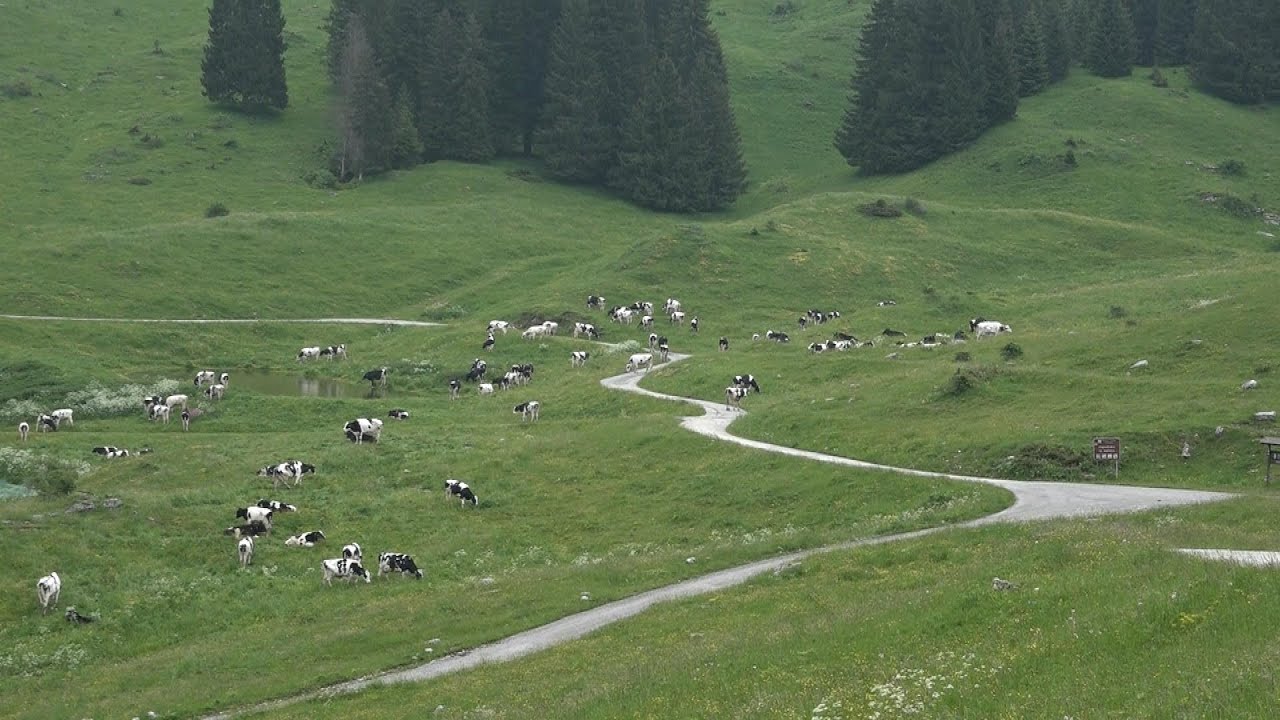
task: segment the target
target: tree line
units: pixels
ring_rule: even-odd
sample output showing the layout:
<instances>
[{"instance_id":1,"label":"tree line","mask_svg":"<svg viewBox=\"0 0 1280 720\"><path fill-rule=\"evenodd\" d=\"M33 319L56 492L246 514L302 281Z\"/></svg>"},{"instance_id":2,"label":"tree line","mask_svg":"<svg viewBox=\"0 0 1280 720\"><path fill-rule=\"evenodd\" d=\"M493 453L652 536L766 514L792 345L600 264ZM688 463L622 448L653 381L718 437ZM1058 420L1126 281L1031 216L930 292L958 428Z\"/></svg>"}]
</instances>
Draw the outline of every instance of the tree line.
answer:
<instances>
[{"instance_id":1,"label":"tree line","mask_svg":"<svg viewBox=\"0 0 1280 720\"><path fill-rule=\"evenodd\" d=\"M1273 0L1048 0L874 0L858 41L849 105L835 136L835 146L848 163L866 174L910 171L967 145L984 132L1015 117L1018 100L1065 78L1077 62L1099 77L1127 77L1135 65L1188 65L1192 80L1206 92L1233 102L1254 103L1280 99L1280 2Z\"/></svg>"}]
</instances>

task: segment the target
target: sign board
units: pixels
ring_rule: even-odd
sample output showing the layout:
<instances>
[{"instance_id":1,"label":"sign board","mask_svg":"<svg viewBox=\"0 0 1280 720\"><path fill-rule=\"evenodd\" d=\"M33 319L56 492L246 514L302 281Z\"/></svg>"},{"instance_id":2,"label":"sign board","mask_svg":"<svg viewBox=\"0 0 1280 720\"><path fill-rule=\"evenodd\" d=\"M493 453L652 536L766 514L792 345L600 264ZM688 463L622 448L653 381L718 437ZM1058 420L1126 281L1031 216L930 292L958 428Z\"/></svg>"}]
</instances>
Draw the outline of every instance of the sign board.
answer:
<instances>
[{"instance_id":1,"label":"sign board","mask_svg":"<svg viewBox=\"0 0 1280 720\"><path fill-rule=\"evenodd\" d=\"M1120 438L1093 438L1093 449L1094 459L1096 462L1109 461L1118 461L1120 458Z\"/></svg>"},{"instance_id":2,"label":"sign board","mask_svg":"<svg viewBox=\"0 0 1280 720\"><path fill-rule=\"evenodd\" d=\"M1274 464L1280 464L1280 437L1262 437L1259 442L1267 447L1267 462L1265 482L1269 485L1271 481L1271 466Z\"/></svg>"}]
</instances>

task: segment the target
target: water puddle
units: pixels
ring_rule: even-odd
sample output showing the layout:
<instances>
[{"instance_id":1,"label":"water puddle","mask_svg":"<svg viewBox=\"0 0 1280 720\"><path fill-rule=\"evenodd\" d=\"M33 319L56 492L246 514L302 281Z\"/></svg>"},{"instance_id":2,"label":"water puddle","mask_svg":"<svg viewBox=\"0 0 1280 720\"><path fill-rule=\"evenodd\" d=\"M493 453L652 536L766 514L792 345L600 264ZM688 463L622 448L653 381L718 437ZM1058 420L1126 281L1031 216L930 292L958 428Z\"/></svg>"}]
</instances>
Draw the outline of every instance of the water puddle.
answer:
<instances>
[{"instance_id":1,"label":"water puddle","mask_svg":"<svg viewBox=\"0 0 1280 720\"><path fill-rule=\"evenodd\" d=\"M243 388L260 394L278 396L343 398L367 397L368 389L365 384L355 384L335 378L312 378L285 373L245 371L231 371L230 387L235 388Z\"/></svg>"}]
</instances>

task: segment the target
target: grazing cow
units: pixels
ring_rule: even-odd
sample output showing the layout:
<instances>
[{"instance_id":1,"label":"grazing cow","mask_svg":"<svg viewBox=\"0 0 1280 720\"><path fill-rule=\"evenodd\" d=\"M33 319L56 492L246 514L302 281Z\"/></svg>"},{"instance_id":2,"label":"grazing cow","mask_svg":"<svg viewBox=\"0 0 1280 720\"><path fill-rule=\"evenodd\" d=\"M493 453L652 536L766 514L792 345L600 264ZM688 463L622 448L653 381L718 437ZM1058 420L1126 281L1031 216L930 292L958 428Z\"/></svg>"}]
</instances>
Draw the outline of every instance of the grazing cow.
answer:
<instances>
[{"instance_id":1,"label":"grazing cow","mask_svg":"<svg viewBox=\"0 0 1280 720\"><path fill-rule=\"evenodd\" d=\"M682 311L672 311L669 316L669 321L674 324L678 325L683 324L685 313Z\"/></svg>"},{"instance_id":2,"label":"grazing cow","mask_svg":"<svg viewBox=\"0 0 1280 720\"><path fill-rule=\"evenodd\" d=\"M168 424L170 419L171 409L168 405L162 404L157 404L152 407L152 420L163 420L163 424Z\"/></svg>"},{"instance_id":3,"label":"grazing cow","mask_svg":"<svg viewBox=\"0 0 1280 720\"><path fill-rule=\"evenodd\" d=\"M28 438L30 430L30 426L27 422L23 421L18 424L18 431L21 441L25 442Z\"/></svg>"},{"instance_id":4,"label":"grazing cow","mask_svg":"<svg viewBox=\"0 0 1280 720\"><path fill-rule=\"evenodd\" d=\"M304 347L300 349L297 355L297 361L300 362L307 360L315 359L319 357L322 349L320 346L313 346L311 347Z\"/></svg>"},{"instance_id":5,"label":"grazing cow","mask_svg":"<svg viewBox=\"0 0 1280 720\"><path fill-rule=\"evenodd\" d=\"M749 392L747 388L734 386L725 389L726 405L726 409L730 409L731 406L740 408L740 402Z\"/></svg>"},{"instance_id":6,"label":"grazing cow","mask_svg":"<svg viewBox=\"0 0 1280 720\"><path fill-rule=\"evenodd\" d=\"M480 395L490 395L494 393L495 389L494 384L490 383L483 383L478 386L478 391Z\"/></svg>"},{"instance_id":7,"label":"grazing cow","mask_svg":"<svg viewBox=\"0 0 1280 720\"><path fill-rule=\"evenodd\" d=\"M719 340L719 350L723 352L729 350L729 342L727 337L722 336Z\"/></svg>"},{"instance_id":8,"label":"grazing cow","mask_svg":"<svg viewBox=\"0 0 1280 720\"><path fill-rule=\"evenodd\" d=\"M877 307L883 307L896 306L897 302L891 299L885 299L887 300L882 300L877 303Z\"/></svg>"},{"instance_id":9,"label":"grazing cow","mask_svg":"<svg viewBox=\"0 0 1280 720\"><path fill-rule=\"evenodd\" d=\"M57 431L58 427L58 421L50 415L40 414L37 418L37 428L38 432L44 432Z\"/></svg>"},{"instance_id":10,"label":"grazing cow","mask_svg":"<svg viewBox=\"0 0 1280 720\"><path fill-rule=\"evenodd\" d=\"M322 531L317 530L290 537L285 541L285 546L306 547L313 547L318 543L324 540L325 536Z\"/></svg>"},{"instance_id":11,"label":"grazing cow","mask_svg":"<svg viewBox=\"0 0 1280 720\"><path fill-rule=\"evenodd\" d=\"M733 386L753 390L758 393L763 392L752 374L746 374L744 375L735 375L733 379Z\"/></svg>"},{"instance_id":12,"label":"grazing cow","mask_svg":"<svg viewBox=\"0 0 1280 720\"><path fill-rule=\"evenodd\" d=\"M610 312L610 318L615 322L629 325L635 315L634 311L626 307L618 307L611 311Z\"/></svg>"},{"instance_id":13,"label":"grazing cow","mask_svg":"<svg viewBox=\"0 0 1280 720\"><path fill-rule=\"evenodd\" d=\"M327 586L331 586L334 577L351 582L357 577L363 577L366 583L371 582L370 576L359 560L344 558L325 559L322 564L323 576L322 580Z\"/></svg>"},{"instance_id":14,"label":"grazing cow","mask_svg":"<svg viewBox=\"0 0 1280 720\"><path fill-rule=\"evenodd\" d=\"M656 347L658 343L658 338L659 336L655 333L650 333L648 339L648 346L652 349Z\"/></svg>"},{"instance_id":15,"label":"grazing cow","mask_svg":"<svg viewBox=\"0 0 1280 720\"><path fill-rule=\"evenodd\" d=\"M605 302L605 296L588 295L586 303L586 307L589 309L603 309Z\"/></svg>"},{"instance_id":16,"label":"grazing cow","mask_svg":"<svg viewBox=\"0 0 1280 720\"><path fill-rule=\"evenodd\" d=\"M260 522L270 530L272 523L273 510L266 507L259 507L255 505L246 507L238 508L235 514L235 518L240 519L244 519L247 523Z\"/></svg>"},{"instance_id":17,"label":"grazing cow","mask_svg":"<svg viewBox=\"0 0 1280 720\"><path fill-rule=\"evenodd\" d=\"M553 336L557 334L558 328L558 323L553 321L544 321L543 325L546 329L546 333Z\"/></svg>"},{"instance_id":18,"label":"grazing cow","mask_svg":"<svg viewBox=\"0 0 1280 720\"><path fill-rule=\"evenodd\" d=\"M487 363L483 360L476 358L464 378L467 382L475 382L481 379L487 373Z\"/></svg>"},{"instance_id":19,"label":"grazing cow","mask_svg":"<svg viewBox=\"0 0 1280 720\"><path fill-rule=\"evenodd\" d=\"M271 477L273 481L273 489L278 488L281 482L288 486L289 480L293 478L293 487L299 487L304 474L314 474L316 466L295 460L290 460L280 464L266 466L260 469L257 474L264 477Z\"/></svg>"},{"instance_id":20,"label":"grazing cow","mask_svg":"<svg viewBox=\"0 0 1280 720\"><path fill-rule=\"evenodd\" d=\"M767 339L770 339L778 343L789 343L789 336L785 333L768 330L765 335Z\"/></svg>"},{"instance_id":21,"label":"grazing cow","mask_svg":"<svg viewBox=\"0 0 1280 720\"><path fill-rule=\"evenodd\" d=\"M450 496L458 496L462 505L471 502L474 506L478 505L478 498L467 483L454 479L446 479L444 487L446 499Z\"/></svg>"},{"instance_id":22,"label":"grazing cow","mask_svg":"<svg viewBox=\"0 0 1280 720\"><path fill-rule=\"evenodd\" d=\"M652 366L653 357L652 353L637 353L631 355L625 366L627 372L633 372L644 366L646 373Z\"/></svg>"},{"instance_id":23,"label":"grazing cow","mask_svg":"<svg viewBox=\"0 0 1280 720\"><path fill-rule=\"evenodd\" d=\"M976 337L980 339L989 336L994 336L1001 333L1011 333L1011 327L997 321L982 321L975 323L971 320L971 330L976 333Z\"/></svg>"},{"instance_id":24,"label":"grazing cow","mask_svg":"<svg viewBox=\"0 0 1280 720\"><path fill-rule=\"evenodd\" d=\"M353 559L358 561L362 561L362 549L358 543L348 543L342 547L342 555L343 559Z\"/></svg>"},{"instance_id":25,"label":"grazing cow","mask_svg":"<svg viewBox=\"0 0 1280 720\"><path fill-rule=\"evenodd\" d=\"M390 368L382 367L377 369L368 371L363 375L362 379L371 382L371 392L375 389L379 387L385 388L387 383L387 375Z\"/></svg>"},{"instance_id":26,"label":"grazing cow","mask_svg":"<svg viewBox=\"0 0 1280 720\"><path fill-rule=\"evenodd\" d=\"M407 420L410 416L410 412L403 409L393 409L389 411L388 416L394 419L403 420Z\"/></svg>"},{"instance_id":27,"label":"grazing cow","mask_svg":"<svg viewBox=\"0 0 1280 720\"><path fill-rule=\"evenodd\" d=\"M592 339L599 339L599 333L597 329L593 324L587 323L575 322L573 333L573 337L579 337L580 335L584 335Z\"/></svg>"},{"instance_id":28,"label":"grazing cow","mask_svg":"<svg viewBox=\"0 0 1280 720\"><path fill-rule=\"evenodd\" d=\"M496 343L495 339L492 333L490 333L482 344L482 351L491 351Z\"/></svg>"},{"instance_id":29,"label":"grazing cow","mask_svg":"<svg viewBox=\"0 0 1280 720\"><path fill-rule=\"evenodd\" d=\"M461 390L461 382L455 378L450 380L448 384L450 399L454 400L458 398Z\"/></svg>"},{"instance_id":30,"label":"grazing cow","mask_svg":"<svg viewBox=\"0 0 1280 720\"><path fill-rule=\"evenodd\" d=\"M403 553L385 552L379 554L379 569L378 576L380 577L385 573L398 572L404 575L412 575L419 579L423 578L423 572L419 569L411 556Z\"/></svg>"},{"instance_id":31,"label":"grazing cow","mask_svg":"<svg viewBox=\"0 0 1280 720\"><path fill-rule=\"evenodd\" d=\"M277 512L297 512L296 506L276 500L266 499L261 499L257 502L256 506L260 508L265 508Z\"/></svg>"},{"instance_id":32,"label":"grazing cow","mask_svg":"<svg viewBox=\"0 0 1280 720\"><path fill-rule=\"evenodd\" d=\"M268 534L270 529L261 521L254 521L244 524L238 525L234 525L225 529L224 534L238 538L246 536L254 536Z\"/></svg>"},{"instance_id":33,"label":"grazing cow","mask_svg":"<svg viewBox=\"0 0 1280 720\"><path fill-rule=\"evenodd\" d=\"M205 395L214 400L219 400L223 398L226 390L226 386L219 383L211 385L203 391Z\"/></svg>"},{"instance_id":34,"label":"grazing cow","mask_svg":"<svg viewBox=\"0 0 1280 720\"><path fill-rule=\"evenodd\" d=\"M64 615L65 620L68 622L77 625L94 623L94 618L80 614L74 607L68 607Z\"/></svg>"},{"instance_id":35,"label":"grazing cow","mask_svg":"<svg viewBox=\"0 0 1280 720\"><path fill-rule=\"evenodd\" d=\"M324 358L330 360L337 358L347 358L345 343L333 346L328 346L321 348L319 355Z\"/></svg>"},{"instance_id":36,"label":"grazing cow","mask_svg":"<svg viewBox=\"0 0 1280 720\"><path fill-rule=\"evenodd\" d=\"M379 441L383 422L381 419L375 418L370 419L366 418L358 418L347 423L343 428L348 439L357 444L362 444L366 437L370 437L375 443Z\"/></svg>"},{"instance_id":37,"label":"grazing cow","mask_svg":"<svg viewBox=\"0 0 1280 720\"><path fill-rule=\"evenodd\" d=\"M239 560L241 567L248 567L252 562L254 547L254 539L252 535L240 538L237 545Z\"/></svg>"},{"instance_id":38,"label":"grazing cow","mask_svg":"<svg viewBox=\"0 0 1280 720\"><path fill-rule=\"evenodd\" d=\"M664 309L668 314L680 310L681 304L679 300L669 297L664 305Z\"/></svg>"},{"instance_id":39,"label":"grazing cow","mask_svg":"<svg viewBox=\"0 0 1280 720\"><path fill-rule=\"evenodd\" d=\"M690 322L690 332L697 333L699 329L699 320L698 316L694 316Z\"/></svg>"},{"instance_id":40,"label":"grazing cow","mask_svg":"<svg viewBox=\"0 0 1280 720\"><path fill-rule=\"evenodd\" d=\"M571 351L571 367L582 367L587 361L589 359L590 353L586 351Z\"/></svg>"},{"instance_id":41,"label":"grazing cow","mask_svg":"<svg viewBox=\"0 0 1280 720\"><path fill-rule=\"evenodd\" d=\"M223 385L224 388L229 386L229 373L224 372L219 376L218 383Z\"/></svg>"},{"instance_id":42,"label":"grazing cow","mask_svg":"<svg viewBox=\"0 0 1280 720\"><path fill-rule=\"evenodd\" d=\"M189 398L184 394L175 394L165 398L164 404L171 409L180 406L186 410Z\"/></svg>"},{"instance_id":43,"label":"grazing cow","mask_svg":"<svg viewBox=\"0 0 1280 720\"><path fill-rule=\"evenodd\" d=\"M885 328L881 334L888 337L905 337L905 332L899 331L889 328Z\"/></svg>"},{"instance_id":44,"label":"grazing cow","mask_svg":"<svg viewBox=\"0 0 1280 720\"><path fill-rule=\"evenodd\" d=\"M646 328L652 328L653 324L653 315L643 315L640 319L640 323L641 327Z\"/></svg>"},{"instance_id":45,"label":"grazing cow","mask_svg":"<svg viewBox=\"0 0 1280 720\"><path fill-rule=\"evenodd\" d=\"M532 400L516 405L513 410L513 413L522 415L522 421L535 421L539 418L540 405L540 401Z\"/></svg>"},{"instance_id":46,"label":"grazing cow","mask_svg":"<svg viewBox=\"0 0 1280 720\"><path fill-rule=\"evenodd\" d=\"M42 609L42 614L47 614L50 607L56 606L60 595L61 581L57 572L52 572L47 575L39 579L37 583L37 595L38 601Z\"/></svg>"},{"instance_id":47,"label":"grazing cow","mask_svg":"<svg viewBox=\"0 0 1280 720\"><path fill-rule=\"evenodd\" d=\"M528 328L521 334L522 339L529 340L544 336L544 335L548 334L548 328L543 325L536 325Z\"/></svg>"},{"instance_id":48,"label":"grazing cow","mask_svg":"<svg viewBox=\"0 0 1280 720\"><path fill-rule=\"evenodd\" d=\"M822 352L827 349L826 343L819 342L815 342L808 345L808 350L813 353L818 353Z\"/></svg>"},{"instance_id":49,"label":"grazing cow","mask_svg":"<svg viewBox=\"0 0 1280 720\"><path fill-rule=\"evenodd\" d=\"M670 353L669 346L665 338L660 338L658 348L658 357L663 362L668 362L670 359Z\"/></svg>"},{"instance_id":50,"label":"grazing cow","mask_svg":"<svg viewBox=\"0 0 1280 720\"><path fill-rule=\"evenodd\" d=\"M491 334L495 331L500 330L504 335L508 332L510 325L507 321L499 320L493 320L489 322L487 329L488 333Z\"/></svg>"},{"instance_id":51,"label":"grazing cow","mask_svg":"<svg viewBox=\"0 0 1280 720\"><path fill-rule=\"evenodd\" d=\"M196 373L193 384L197 387L199 387L207 383L211 384L215 381L216 373L211 370L204 370Z\"/></svg>"}]
</instances>

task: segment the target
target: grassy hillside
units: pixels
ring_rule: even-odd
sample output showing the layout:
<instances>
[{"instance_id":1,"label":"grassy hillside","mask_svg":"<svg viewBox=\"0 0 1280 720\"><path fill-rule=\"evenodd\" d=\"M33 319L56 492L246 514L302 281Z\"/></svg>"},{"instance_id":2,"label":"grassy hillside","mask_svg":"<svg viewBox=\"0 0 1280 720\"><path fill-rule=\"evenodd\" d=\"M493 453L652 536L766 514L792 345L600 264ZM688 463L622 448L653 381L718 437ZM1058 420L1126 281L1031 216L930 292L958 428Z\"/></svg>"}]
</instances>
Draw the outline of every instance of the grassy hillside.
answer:
<instances>
[{"instance_id":1,"label":"grassy hillside","mask_svg":"<svg viewBox=\"0 0 1280 720\"><path fill-rule=\"evenodd\" d=\"M1264 717L1274 713L1269 654L1254 631L1274 617L1275 580L1261 572L1209 567L1165 553L1175 545L1270 548L1272 491L1262 488L1254 411L1276 408L1273 265L1280 228L1232 216L1201 197L1228 194L1276 210L1280 136L1272 108L1242 109L1198 95L1175 69L1168 89L1080 75L1022 104L1017 118L962 153L904 177L856 178L832 149L864 3L805 3L778 17L769 3L715 2L752 182L732 212L695 218L647 213L596 192L539 181L534 164L432 165L339 191L316 187L329 107L322 67L324 3L285 2L291 107L275 118L251 118L210 107L199 94L198 65L208 21L201 6L25 0L8 3L0 85L29 84L32 97L0 97L0 143L9 150L0 189L0 313L160 318L379 316L440 321L444 328L124 325L0 320L0 413L10 425L40 409L76 405L76 427L0 451L5 478L29 479L34 464L72 463L81 492L123 499L122 509L64 513L75 497L45 496L0 503L0 552L14 561L0 595L0 717L183 715L275 697L426 658L472 646L579 610L583 590L599 602L783 550L975 517L1009 502L996 490L815 467L700 441L675 426L682 407L603 392L597 380L620 371L624 356L565 337L532 343L501 335L489 365L535 362L534 385L497 397L448 400L445 385L478 355L486 321L591 320L615 343L646 338L582 307L588 292L618 303L679 297L702 321L702 334L658 323L674 349L695 356L646 380L653 389L717 399L732 374L753 372L765 386L734 431L772 442L924 468L1020 477L1113 480L1080 456L1096 434L1125 440L1120 482L1242 490L1242 502L1121 520L975 531L889 548L838 554L720 596L657 611L589 640L506 668L287 711L298 717L385 717L445 704L444 717L544 717L553 704L572 717L665 716L894 716L877 697L917 697L893 684L981 670L983 687L924 700L933 716L1202 716ZM321 467L300 489L276 492L302 507L259 552L254 571L238 571L226 528L236 507L272 494L256 468L297 455ZM231 370L231 394L190 432L149 424L120 387L189 378L203 367ZM428 579L320 589L318 563L347 541L415 554ZM393 369L389 398L282 398L237 387L235 374L248 369L348 380L383 364ZM804 346L839 329L869 340L888 327L919 336L961 329L976 314L1010 323L1013 335L930 350L892 346L811 355ZM56 567L68 581L62 601L103 618L87 629L33 612L34 579ZM409 408L378 448L343 444L343 421ZM474 512L445 503L438 486L451 475L472 481L484 502ZM352 362L297 366L297 347L343 342ZM895 220L864 217L858 205L912 197L925 209ZM283 535L321 527L333 547L285 552ZM109 463L87 453L96 444L153 448L154 454ZM808 307L841 310L839 322L800 332L794 321ZM522 425L509 406L535 396L546 408L537 426ZM992 574L1022 582L1021 592L1000 596L987 589ZM791 332L789 346L749 339L769 329ZM570 371L566 354L591 347L588 368ZM1131 692L1137 676L1152 676L1164 694ZM1227 158L1245 162L1241 176L1214 171ZM266 636L271 650L248 653L246 638ZM216 201L231 215L204 218ZM129 407L102 411L112 394Z\"/></svg>"}]
</instances>

